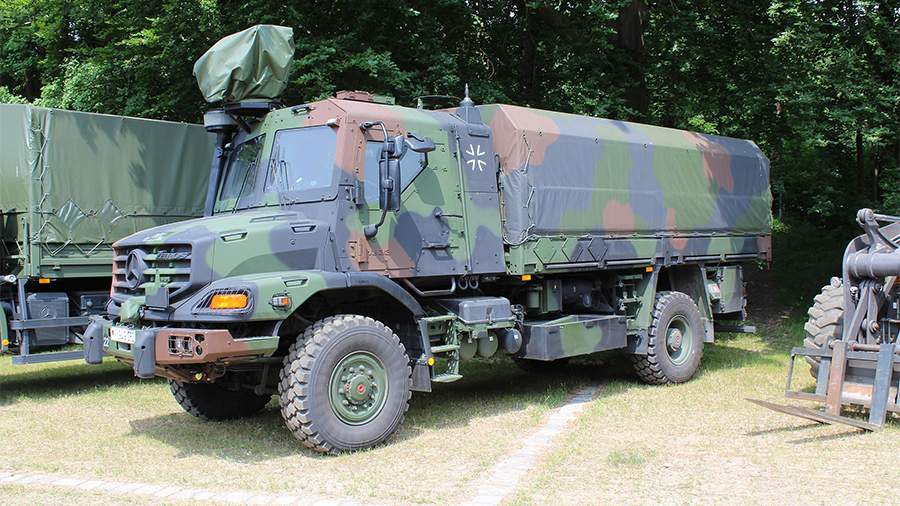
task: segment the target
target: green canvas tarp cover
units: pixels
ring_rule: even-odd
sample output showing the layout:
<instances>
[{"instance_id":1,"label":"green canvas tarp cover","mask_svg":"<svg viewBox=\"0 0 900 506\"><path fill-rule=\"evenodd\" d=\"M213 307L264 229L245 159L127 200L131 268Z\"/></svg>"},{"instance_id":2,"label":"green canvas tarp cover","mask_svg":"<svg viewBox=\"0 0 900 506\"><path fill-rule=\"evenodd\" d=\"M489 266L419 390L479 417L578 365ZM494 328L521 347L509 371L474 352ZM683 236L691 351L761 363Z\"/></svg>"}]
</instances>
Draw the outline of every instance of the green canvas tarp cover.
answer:
<instances>
[{"instance_id":1,"label":"green canvas tarp cover","mask_svg":"<svg viewBox=\"0 0 900 506\"><path fill-rule=\"evenodd\" d=\"M19 233L15 217L24 214L29 216L31 242L47 247L45 254L73 245L83 254L137 231L160 224L202 215L215 138L199 125L33 107L25 105L0 105L0 208L4 222L3 241L16 241L12 236Z\"/></svg>"},{"instance_id":2,"label":"green canvas tarp cover","mask_svg":"<svg viewBox=\"0 0 900 506\"><path fill-rule=\"evenodd\" d=\"M287 84L294 52L293 29L286 27L271 25L257 25L219 40L195 63L193 72L204 98L210 103L219 102L231 103L249 99L274 100L280 96Z\"/></svg>"}]
</instances>

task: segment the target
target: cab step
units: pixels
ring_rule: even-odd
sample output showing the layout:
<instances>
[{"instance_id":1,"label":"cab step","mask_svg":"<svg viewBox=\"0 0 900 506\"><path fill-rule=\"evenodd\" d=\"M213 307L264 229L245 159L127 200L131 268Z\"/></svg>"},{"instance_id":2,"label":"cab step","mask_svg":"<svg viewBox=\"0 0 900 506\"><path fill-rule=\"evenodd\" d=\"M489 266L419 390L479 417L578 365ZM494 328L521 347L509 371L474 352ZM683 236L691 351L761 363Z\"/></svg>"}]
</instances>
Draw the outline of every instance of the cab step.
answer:
<instances>
[{"instance_id":1,"label":"cab step","mask_svg":"<svg viewBox=\"0 0 900 506\"><path fill-rule=\"evenodd\" d=\"M448 383L456 381L462 378L463 376L459 374L454 374L446 373L444 374L435 375L432 379L432 382L443 383Z\"/></svg>"},{"instance_id":2,"label":"cab step","mask_svg":"<svg viewBox=\"0 0 900 506\"><path fill-rule=\"evenodd\" d=\"M460 346L455 344L447 344L445 345L431 346L431 352L434 354L445 353L454 351L459 350Z\"/></svg>"}]
</instances>

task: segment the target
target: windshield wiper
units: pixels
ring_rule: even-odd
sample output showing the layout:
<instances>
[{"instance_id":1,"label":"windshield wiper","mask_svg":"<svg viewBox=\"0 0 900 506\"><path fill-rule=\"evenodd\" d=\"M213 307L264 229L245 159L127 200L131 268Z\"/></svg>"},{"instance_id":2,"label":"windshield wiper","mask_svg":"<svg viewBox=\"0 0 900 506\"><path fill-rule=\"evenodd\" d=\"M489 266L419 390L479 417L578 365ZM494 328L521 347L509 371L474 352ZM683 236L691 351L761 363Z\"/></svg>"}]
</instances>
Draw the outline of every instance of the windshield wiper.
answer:
<instances>
[{"instance_id":1,"label":"windshield wiper","mask_svg":"<svg viewBox=\"0 0 900 506\"><path fill-rule=\"evenodd\" d=\"M233 213L235 213L237 209L242 195L246 185L249 174L255 169L256 165L256 160L249 165L242 181L242 183L238 193L236 197L234 205L231 211Z\"/></svg>"}]
</instances>

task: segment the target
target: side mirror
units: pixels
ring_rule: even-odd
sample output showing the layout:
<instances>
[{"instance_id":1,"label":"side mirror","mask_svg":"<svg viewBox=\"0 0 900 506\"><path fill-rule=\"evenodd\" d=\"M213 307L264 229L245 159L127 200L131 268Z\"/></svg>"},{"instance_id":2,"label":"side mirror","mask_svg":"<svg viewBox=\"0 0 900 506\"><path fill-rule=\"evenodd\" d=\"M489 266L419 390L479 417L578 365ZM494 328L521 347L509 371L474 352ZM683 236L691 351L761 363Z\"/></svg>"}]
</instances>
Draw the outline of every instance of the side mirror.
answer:
<instances>
[{"instance_id":1,"label":"side mirror","mask_svg":"<svg viewBox=\"0 0 900 506\"><path fill-rule=\"evenodd\" d=\"M427 153L435 150L435 143L431 138L427 137L420 139L410 134L405 140L406 145L414 152L419 153Z\"/></svg>"},{"instance_id":2,"label":"side mirror","mask_svg":"<svg viewBox=\"0 0 900 506\"><path fill-rule=\"evenodd\" d=\"M400 158L395 158L391 157L386 159L382 158L379 162L379 169L380 189L379 200L380 208L386 211L397 212L400 208L400 195L402 188L400 165Z\"/></svg>"},{"instance_id":3,"label":"side mirror","mask_svg":"<svg viewBox=\"0 0 900 506\"><path fill-rule=\"evenodd\" d=\"M386 129L384 129L385 139L380 155L379 164L379 206L382 212L380 219L377 223L364 226L364 235L370 239L376 235L378 229L384 222L387 212L399 212L401 205L401 192L403 188L401 177L400 162L408 150L418 153L425 153L427 163L427 153L436 149L433 139L427 138L421 139L410 133L408 137L398 136L388 139ZM372 127L375 123L366 123L359 126L364 130Z\"/></svg>"}]
</instances>

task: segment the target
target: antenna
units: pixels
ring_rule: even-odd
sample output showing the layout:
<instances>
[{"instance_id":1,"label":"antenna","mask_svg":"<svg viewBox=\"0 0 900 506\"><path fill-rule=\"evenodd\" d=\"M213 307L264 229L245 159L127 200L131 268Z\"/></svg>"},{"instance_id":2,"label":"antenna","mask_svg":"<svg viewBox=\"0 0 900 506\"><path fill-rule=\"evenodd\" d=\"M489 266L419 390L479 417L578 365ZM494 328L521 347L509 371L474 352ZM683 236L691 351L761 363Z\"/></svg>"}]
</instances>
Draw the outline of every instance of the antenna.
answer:
<instances>
[{"instance_id":1,"label":"antenna","mask_svg":"<svg viewBox=\"0 0 900 506\"><path fill-rule=\"evenodd\" d=\"M473 107L474 103L471 99L469 95L469 88L466 82L464 90L464 99L459 103L460 107Z\"/></svg>"}]
</instances>

